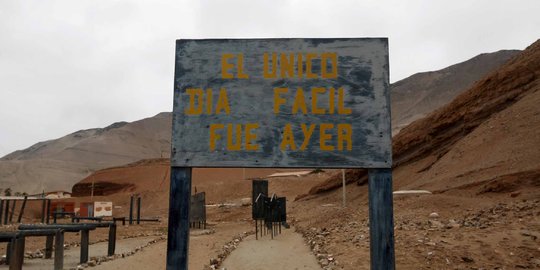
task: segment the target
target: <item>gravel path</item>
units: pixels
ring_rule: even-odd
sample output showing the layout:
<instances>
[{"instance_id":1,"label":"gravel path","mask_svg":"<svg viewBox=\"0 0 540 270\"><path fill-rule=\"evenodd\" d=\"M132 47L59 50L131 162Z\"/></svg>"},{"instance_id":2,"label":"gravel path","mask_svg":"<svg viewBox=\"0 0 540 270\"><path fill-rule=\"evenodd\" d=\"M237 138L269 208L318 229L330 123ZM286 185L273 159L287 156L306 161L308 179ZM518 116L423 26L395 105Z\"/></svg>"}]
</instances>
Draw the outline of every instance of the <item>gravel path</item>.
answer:
<instances>
[{"instance_id":1,"label":"gravel path","mask_svg":"<svg viewBox=\"0 0 540 270\"><path fill-rule=\"evenodd\" d=\"M290 229L282 230L282 234L277 236L273 239L268 235L259 238L259 240L255 240L255 236L251 235L241 242L237 249L232 252L224 262L222 266L229 270L241 270L245 269L256 270L264 270L287 269L295 270L308 269L312 270L321 269L314 256L311 252L309 248L305 243L302 236Z\"/></svg>"}]
</instances>

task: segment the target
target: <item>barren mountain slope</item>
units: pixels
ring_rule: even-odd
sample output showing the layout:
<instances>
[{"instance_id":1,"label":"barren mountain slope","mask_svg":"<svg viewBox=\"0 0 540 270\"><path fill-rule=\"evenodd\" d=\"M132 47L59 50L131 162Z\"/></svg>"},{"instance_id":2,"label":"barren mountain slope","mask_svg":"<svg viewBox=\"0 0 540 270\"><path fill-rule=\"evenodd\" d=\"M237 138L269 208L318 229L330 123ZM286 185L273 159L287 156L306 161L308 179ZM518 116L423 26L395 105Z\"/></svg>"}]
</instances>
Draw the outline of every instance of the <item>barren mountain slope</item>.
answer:
<instances>
[{"instance_id":1,"label":"barren mountain slope","mask_svg":"<svg viewBox=\"0 0 540 270\"><path fill-rule=\"evenodd\" d=\"M392 123L393 133L395 134L402 128L412 122L425 116L434 110L446 104L468 88L474 83L492 71L498 68L511 58L521 52L517 50L502 50L497 52L481 54L461 63L456 64L440 70L428 72L417 73L407 78L391 84L392 106Z\"/></svg>"},{"instance_id":2,"label":"barren mountain slope","mask_svg":"<svg viewBox=\"0 0 540 270\"><path fill-rule=\"evenodd\" d=\"M168 157L170 149L170 113L161 113L156 116L131 123L120 122L102 129L82 130L58 139L38 143L26 149L14 152L0 159L0 186L22 192L33 193L58 189L69 189L75 183L93 171L129 163L142 159ZM416 74L392 85L392 109L394 127L402 127L417 115L423 115L448 102L466 86L477 80L484 74L503 63L518 51L501 51L495 53L483 54L464 62L439 71Z\"/></svg>"},{"instance_id":3,"label":"barren mountain slope","mask_svg":"<svg viewBox=\"0 0 540 270\"><path fill-rule=\"evenodd\" d=\"M31 193L38 193L44 190L48 191L58 189L69 190L72 185L93 171L101 168L121 165L145 158L151 158L168 157L170 149L170 133L171 117L170 113L162 113L155 116L130 123L116 123L106 128L83 130L76 132L55 140L38 143L24 150L14 152L0 159L0 187L10 187L15 191Z\"/></svg>"}]
</instances>

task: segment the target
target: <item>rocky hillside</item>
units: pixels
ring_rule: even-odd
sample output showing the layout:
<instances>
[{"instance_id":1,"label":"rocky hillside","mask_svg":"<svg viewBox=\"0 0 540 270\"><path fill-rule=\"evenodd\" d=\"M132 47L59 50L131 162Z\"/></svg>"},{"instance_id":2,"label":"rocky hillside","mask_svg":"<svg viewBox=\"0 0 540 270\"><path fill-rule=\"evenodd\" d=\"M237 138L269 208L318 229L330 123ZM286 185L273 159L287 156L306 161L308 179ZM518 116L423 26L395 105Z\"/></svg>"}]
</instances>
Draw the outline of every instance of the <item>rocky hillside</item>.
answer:
<instances>
[{"instance_id":1,"label":"rocky hillside","mask_svg":"<svg viewBox=\"0 0 540 270\"><path fill-rule=\"evenodd\" d=\"M391 85L392 92L392 125L394 134L407 125L415 120L422 118L434 110L445 105L469 87L492 71L498 68L511 58L520 52L517 50L502 50L497 52L482 54L461 63L456 64L440 70L427 72L418 73L397 82Z\"/></svg>"},{"instance_id":2,"label":"rocky hillside","mask_svg":"<svg viewBox=\"0 0 540 270\"><path fill-rule=\"evenodd\" d=\"M0 159L0 187L10 187L15 191L31 193L39 193L43 190L70 190L72 185L92 172L99 169L126 164L145 158L153 158L168 157L170 150L170 135L171 113L161 113L155 116L130 123L122 122L113 124L105 128L98 128L78 131L58 139L38 143L26 149L14 152Z\"/></svg>"}]
</instances>

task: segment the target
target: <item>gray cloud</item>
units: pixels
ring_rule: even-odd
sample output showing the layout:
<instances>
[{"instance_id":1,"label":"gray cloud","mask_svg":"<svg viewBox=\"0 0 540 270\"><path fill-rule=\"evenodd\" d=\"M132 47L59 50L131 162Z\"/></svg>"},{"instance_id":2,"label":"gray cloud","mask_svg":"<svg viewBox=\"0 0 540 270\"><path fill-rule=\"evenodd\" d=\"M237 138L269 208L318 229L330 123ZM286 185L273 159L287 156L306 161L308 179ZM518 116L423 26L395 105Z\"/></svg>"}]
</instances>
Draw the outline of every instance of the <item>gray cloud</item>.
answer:
<instances>
[{"instance_id":1,"label":"gray cloud","mask_svg":"<svg viewBox=\"0 0 540 270\"><path fill-rule=\"evenodd\" d=\"M391 81L396 81L417 72L439 69L482 53L506 49L522 49L540 37L540 4L537 0L507 1L396 1L252 1L177 1L83 1L5 0L0 2L0 156L43 140L56 138L80 129L105 126L116 121L131 121L172 109L172 87L174 63L174 40L178 38L247 37L351 37L388 36L390 40Z\"/></svg>"}]
</instances>

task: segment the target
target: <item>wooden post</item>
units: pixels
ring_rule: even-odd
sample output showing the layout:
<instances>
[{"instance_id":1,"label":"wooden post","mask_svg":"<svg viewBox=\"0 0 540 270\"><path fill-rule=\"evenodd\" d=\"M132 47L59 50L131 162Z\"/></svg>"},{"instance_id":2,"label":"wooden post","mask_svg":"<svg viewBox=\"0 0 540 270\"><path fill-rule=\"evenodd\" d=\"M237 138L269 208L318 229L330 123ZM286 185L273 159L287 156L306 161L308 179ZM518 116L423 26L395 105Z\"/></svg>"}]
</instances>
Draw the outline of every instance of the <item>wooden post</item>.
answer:
<instances>
[{"instance_id":1,"label":"wooden post","mask_svg":"<svg viewBox=\"0 0 540 270\"><path fill-rule=\"evenodd\" d=\"M24 260L25 241L25 237L23 236L17 236L16 238L14 247L12 251L13 251L11 255L11 260L9 268L11 270L21 270Z\"/></svg>"},{"instance_id":2,"label":"wooden post","mask_svg":"<svg viewBox=\"0 0 540 270\"><path fill-rule=\"evenodd\" d=\"M2 213L3 215L3 210L4 200L1 200L0 198L0 225L1 225L3 220L3 216Z\"/></svg>"},{"instance_id":3,"label":"wooden post","mask_svg":"<svg viewBox=\"0 0 540 270\"><path fill-rule=\"evenodd\" d=\"M11 207L11 212L9 216L9 222L11 225L13 218L16 206L16 202L18 201L14 200L13 199L13 203Z\"/></svg>"},{"instance_id":4,"label":"wooden post","mask_svg":"<svg viewBox=\"0 0 540 270\"><path fill-rule=\"evenodd\" d=\"M137 199L137 224L140 224L141 210L141 199L140 195Z\"/></svg>"},{"instance_id":5,"label":"wooden post","mask_svg":"<svg viewBox=\"0 0 540 270\"><path fill-rule=\"evenodd\" d=\"M55 236L54 259L54 270L62 270L63 268L64 247L64 231L59 229Z\"/></svg>"},{"instance_id":6,"label":"wooden post","mask_svg":"<svg viewBox=\"0 0 540 270\"><path fill-rule=\"evenodd\" d=\"M46 212L46 224L49 224L50 222L50 213L51 203L51 199L47 199Z\"/></svg>"},{"instance_id":7,"label":"wooden post","mask_svg":"<svg viewBox=\"0 0 540 270\"><path fill-rule=\"evenodd\" d=\"M9 210L10 200L6 200L5 205L4 223L4 225L7 225L8 223L9 214Z\"/></svg>"},{"instance_id":8,"label":"wooden post","mask_svg":"<svg viewBox=\"0 0 540 270\"><path fill-rule=\"evenodd\" d=\"M108 248L108 256L113 256L115 253L116 235L116 223L113 222L113 223L109 225L109 229Z\"/></svg>"},{"instance_id":9,"label":"wooden post","mask_svg":"<svg viewBox=\"0 0 540 270\"><path fill-rule=\"evenodd\" d=\"M45 223L45 218L46 214L45 211L46 203L46 199L42 199L42 210L41 223Z\"/></svg>"},{"instance_id":10,"label":"wooden post","mask_svg":"<svg viewBox=\"0 0 540 270\"><path fill-rule=\"evenodd\" d=\"M81 240L80 259L80 264L85 263L88 261L89 249L89 229L84 229L80 231L81 235Z\"/></svg>"},{"instance_id":11,"label":"wooden post","mask_svg":"<svg viewBox=\"0 0 540 270\"><path fill-rule=\"evenodd\" d=\"M52 235L48 235L47 237L46 235L46 240L45 255L45 259L50 259L52 257L53 245L54 236Z\"/></svg>"},{"instance_id":12,"label":"wooden post","mask_svg":"<svg viewBox=\"0 0 540 270\"><path fill-rule=\"evenodd\" d=\"M189 230L189 218L190 206L192 169L189 167L171 167L170 193L169 198L169 212L168 227L167 250L167 270L184 270L188 269Z\"/></svg>"},{"instance_id":13,"label":"wooden post","mask_svg":"<svg viewBox=\"0 0 540 270\"><path fill-rule=\"evenodd\" d=\"M391 169L371 169L368 171L369 177L369 214L370 236L370 245L371 269L384 270L395 270L394 237L393 203L392 186L392 174Z\"/></svg>"},{"instance_id":14,"label":"wooden post","mask_svg":"<svg viewBox=\"0 0 540 270\"><path fill-rule=\"evenodd\" d=\"M130 197L130 202L129 219L129 225L133 225L133 210L134 198L132 194Z\"/></svg>"},{"instance_id":15,"label":"wooden post","mask_svg":"<svg viewBox=\"0 0 540 270\"><path fill-rule=\"evenodd\" d=\"M21 208L17 222L17 223L21 223L25 208L27 200L27 196L24 196L24 198Z\"/></svg>"},{"instance_id":16,"label":"wooden post","mask_svg":"<svg viewBox=\"0 0 540 270\"><path fill-rule=\"evenodd\" d=\"M10 265L9 264L11 263L11 259L13 255L13 249L15 245L16 239L17 238L12 238L10 242L7 243L6 252L6 264Z\"/></svg>"}]
</instances>

